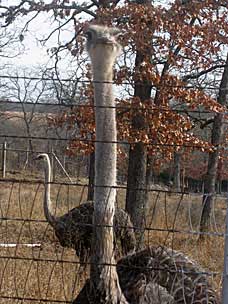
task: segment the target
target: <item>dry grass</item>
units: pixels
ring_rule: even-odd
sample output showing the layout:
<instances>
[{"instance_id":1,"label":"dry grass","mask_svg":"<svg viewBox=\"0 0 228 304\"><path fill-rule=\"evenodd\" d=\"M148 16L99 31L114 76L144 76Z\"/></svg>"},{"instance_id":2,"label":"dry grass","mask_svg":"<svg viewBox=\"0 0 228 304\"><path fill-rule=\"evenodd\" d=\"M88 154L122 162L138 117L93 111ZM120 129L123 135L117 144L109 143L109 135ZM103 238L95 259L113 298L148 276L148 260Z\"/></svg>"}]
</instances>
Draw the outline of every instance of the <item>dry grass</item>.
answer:
<instances>
[{"instance_id":1,"label":"dry grass","mask_svg":"<svg viewBox=\"0 0 228 304\"><path fill-rule=\"evenodd\" d=\"M212 278L214 287L219 291L221 287L221 277L223 269L224 242L224 238L215 234L217 233L224 233L225 229L225 198L221 197L216 197L212 211L212 215L210 225L210 236L205 236L204 240L199 240L198 235L193 232L199 231L199 226L202 209L202 195L175 195L155 194L151 196L151 203L147 219L147 226L153 229L152 231L148 231L146 235L146 242L152 245L164 245L181 251L198 262L202 269L213 272L218 272L218 274ZM174 233L169 231L159 231L155 229L174 230Z\"/></svg>"},{"instance_id":2,"label":"dry grass","mask_svg":"<svg viewBox=\"0 0 228 304\"><path fill-rule=\"evenodd\" d=\"M0 303L36 303L34 300L23 301L1 298L2 296L43 299L53 299L47 303L56 303L53 301L69 301L74 298L85 279L85 274L79 274L78 260L73 250L60 247L50 227L45 221L42 207L43 185L10 183L0 183L0 216L19 220L0 220L0 243L15 243L19 244L32 243L40 243L42 247L30 248L19 245L14 248L6 248L0 247ZM145 238L146 245L165 245L183 251L194 259L207 270L221 273L213 278L213 282L219 290L223 263L223 238L216 236L207 237L204 242L198 243L196 235L184 232L198 230L201 210L201 197L197 195L188 195L184 196L159 194L151 192L149 199L149 206L147 220L147 225L151 230L146 231ZM56 186L52 190L52 199L56 204L56 213L59 215L86 200L86 188L73 186ZM224 232L225 207L225 199L219 197L214 204L211 226L211 232ZM118 204L123 207L125 195L124 191L118 191ZM175 229L182 232L178 233L155 230L158 229ZM36 302L43 303L41 300Z\"/></svg>"},{"instance_id":3,"label":"dry grass","mask_svg":"<svg viewBox=\"0 0 228 304\"><path fill-rule=\"evenodd\" d=\"M19 245L15 248L6 248L0 247L0 284L1 296L21 297L42 299L65 300L70 301L76 292L75 288L79 288L82 282L81 275L78 275L79 268L77 256L75 257L74 250L62 248L55 237L51 228L46 222L43 213L42 205L43 195L43 185L32 185L15 183L11 184L0 183L1 218L13 218L19 220L13 220L1 221L0 238L0 243L14 243L18 244L35 243L41 244L41 247L31 248ZM76 187L60 186L55 185L52 189L52 196L53 202L56 202L56 214L63 214L86 199L86 191L81 187ZM5 299L1 299L0 303L7 303ZM8 300L8 303L15 303L15 300ZM26 221L28 219L33 221Z\"/></svg>"}]
</instances>

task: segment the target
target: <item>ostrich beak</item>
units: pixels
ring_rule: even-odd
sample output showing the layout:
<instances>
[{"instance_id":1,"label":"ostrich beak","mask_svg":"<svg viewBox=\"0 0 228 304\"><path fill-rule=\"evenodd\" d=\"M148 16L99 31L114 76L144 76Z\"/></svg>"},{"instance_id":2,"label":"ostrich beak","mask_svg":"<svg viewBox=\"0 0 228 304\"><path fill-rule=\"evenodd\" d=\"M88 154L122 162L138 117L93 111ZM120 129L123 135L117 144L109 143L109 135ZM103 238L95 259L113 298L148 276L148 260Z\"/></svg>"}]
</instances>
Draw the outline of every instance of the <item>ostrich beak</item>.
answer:
<instances>
[{"instance_id":1,"label":"ostrich beak","mask_svg":"<svg viewBox=\"0 0 228 304\"><path fill-rule=\"evenodd\" d=\"M39 154L35 156L31 159L35 161L42 159L41 155Z\"/></svg>"}]
</instances>

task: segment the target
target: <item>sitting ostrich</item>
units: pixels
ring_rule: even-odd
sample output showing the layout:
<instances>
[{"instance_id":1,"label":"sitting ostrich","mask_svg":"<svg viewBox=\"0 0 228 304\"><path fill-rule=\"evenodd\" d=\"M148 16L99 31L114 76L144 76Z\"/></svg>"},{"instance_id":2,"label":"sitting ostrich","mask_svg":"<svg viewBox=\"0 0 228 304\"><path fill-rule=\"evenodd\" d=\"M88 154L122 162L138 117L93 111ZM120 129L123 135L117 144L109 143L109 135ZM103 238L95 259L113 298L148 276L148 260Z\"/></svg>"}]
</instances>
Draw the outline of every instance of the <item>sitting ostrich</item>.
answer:
<instances>
[{"instance_id":1,"label":"sitting ostrich","mask_svg":"<svg viewBox=\"0 0 228 304\"><path fill-rule=\"evenodd\" d=\"M37 155L36 159L42 159L44 163L45 180L44 207L44 214L48 223L52 226L59 241L62 246L75 249L77 255L80 259L80 263L86 263L91 253L92 227L92 223L94 208L93 202L86 202L72 209L67 213L58 217L55 216L50 196L51 170L51 163L48 154L45 153ZM117 257L122 256L134 251L136 243L134 232L129 216L123 209L117 207L114 217L114 233L115 235L114 242L115 253Z\"/></svg>"},{"instance_id":2,"label":"sitting ostrich","mask_svg":"<svg viewBox=\"0 0 228 304\"><path fill-rule=\"evenodd\" d=\"M107 223L112 226L115 207L115 190L114 186L116 182L116 159L117 155L116 142L115 102L112 92L112 71L114 62L121 49L117 39L118 30L104 26L92 25L87 30L87 50L92 61L94 84L96 129L95 160L95 185L106 185L106 187L95 187L94 234L95 243L94 243L90 277L87 281L77 297L72 303L77 304L175 304L219 304L217 298L206 277L196 263L182 253L170 249L159 247L150 247L124 257L115 265L115 260L112 254L112 246L113 230L104 228Z\"/></svg>"},{"instance_id":3,"label":"sitting ostrich","mask_svg":"<svg viewBox=\"0 0 228 304\"><path fill-rule=\"evenodd\" d=\"M168 248L160 246L156 247L151 246L145 249L120 259L117 264L117 272L121 289L125 297L129 304L221 304L220 299L211 285L204 270L198 266L196 262L181 252ZM90 285L91 281L87 279L86 283L76 299L73 302L73 304L98 304L96 297L91 291Z\"/></svg>"}]
</instances>

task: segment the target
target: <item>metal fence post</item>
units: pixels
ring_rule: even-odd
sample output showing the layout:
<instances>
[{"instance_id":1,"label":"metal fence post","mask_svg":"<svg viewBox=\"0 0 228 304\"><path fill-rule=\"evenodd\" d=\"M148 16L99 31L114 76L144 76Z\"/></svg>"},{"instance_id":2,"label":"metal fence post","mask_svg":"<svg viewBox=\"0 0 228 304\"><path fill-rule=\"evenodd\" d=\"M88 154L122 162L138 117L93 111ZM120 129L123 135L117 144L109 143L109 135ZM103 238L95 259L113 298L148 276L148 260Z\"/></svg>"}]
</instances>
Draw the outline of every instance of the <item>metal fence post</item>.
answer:
<instances>
[{"instance_id":1,"label":"metal fence post","mask_svg":"<svg viewBox=\"0 0 228 304\"><path fill-rule=\"evenodd\" d=\"M5 140L4 143L2 145L2 178L5 178L6 174L6 157L7 143Z\"/></svg>"},{"instance_id":2,"label":"metal fence post","mask_svg":"<svg viewBox=\"0 0 228 304\"><path fill-rule=\"evenodd\" d=\"M222 304L227 304L228 302L228 195L227 193L226 204L226 219L225 224L226 222L225 233L225 237L224 254L224 262L223 273L222 290Z\"/></svg>"}]
</instances>

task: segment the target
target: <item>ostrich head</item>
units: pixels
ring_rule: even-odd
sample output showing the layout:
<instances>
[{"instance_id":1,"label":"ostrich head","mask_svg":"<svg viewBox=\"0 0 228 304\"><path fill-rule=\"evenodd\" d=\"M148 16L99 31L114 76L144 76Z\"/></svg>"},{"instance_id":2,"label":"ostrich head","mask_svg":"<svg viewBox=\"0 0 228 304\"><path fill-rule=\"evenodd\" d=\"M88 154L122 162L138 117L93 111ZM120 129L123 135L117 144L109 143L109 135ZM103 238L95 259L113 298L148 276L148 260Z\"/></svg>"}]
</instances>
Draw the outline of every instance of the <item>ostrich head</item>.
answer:
<instances>
[{"instance_id":1,"label":"ostrich head","mask_svg":"<svg viewBox=\"0 0 228 304\"><path fill-rule=\"evenodd\" d=\"M45 181L46 183L51 181L51 164L49 156L47 153L43 153L39 154L35 157L34 158L35 161L40 161L44 164L45 174Z\"/></svg>"},{"instance_id":2,"label":"ostrich head","mask_svg":"<svg viewBox=\"0 0 228 304\"><path fill-rule=\"evenodd\" d=\"M110 28L105 26L97 25L90 25L85 32L87 39L86 48L88 53L89 53L94 71L99 70L103 70L107 72L109 71L111 72L116 58L120 53L122 48L121 47L117 40L117 37L120 33L119 29L115 28Z\"/></svg>"},{"instance_id":3,"label":"ostrich head","mask_svg":"<svg viewBox=\"0 0 228 304\"><path fill-rule=\"evenodd\" d=\"M42 160L47 161L48 157L49 156L45 153L40 153L42 154L38 154L34 159L35 160Z\"/></svg>"}]
</instances>

